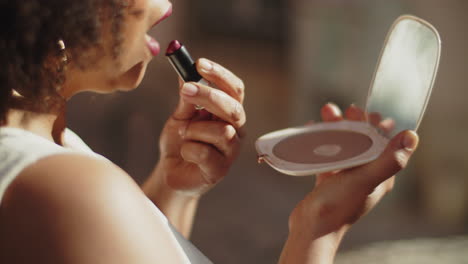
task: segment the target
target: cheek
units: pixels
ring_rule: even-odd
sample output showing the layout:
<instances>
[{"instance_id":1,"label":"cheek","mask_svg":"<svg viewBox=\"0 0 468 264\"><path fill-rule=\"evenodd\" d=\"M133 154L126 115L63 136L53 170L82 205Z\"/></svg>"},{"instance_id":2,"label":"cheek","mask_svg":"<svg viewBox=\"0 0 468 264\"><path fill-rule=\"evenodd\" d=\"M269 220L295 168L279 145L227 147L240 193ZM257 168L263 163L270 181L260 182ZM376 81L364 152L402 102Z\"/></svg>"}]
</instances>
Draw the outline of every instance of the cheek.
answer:
<instances>
[{"instance_id":1,"label":"cheek","mask_svg":"<svg viewBox=\"0 0 468 264\"><path fill-rule=\"evenodd\" d=\"M143 45L142 44L144 38L134 34L135 33L129 33L123 32L124 39L125 39L120 48L120 53L118 58L119 64L118 70L122 72L123 71L127 71L136 64L145 59L142 52Z\"/></svg>"}]
</instances>

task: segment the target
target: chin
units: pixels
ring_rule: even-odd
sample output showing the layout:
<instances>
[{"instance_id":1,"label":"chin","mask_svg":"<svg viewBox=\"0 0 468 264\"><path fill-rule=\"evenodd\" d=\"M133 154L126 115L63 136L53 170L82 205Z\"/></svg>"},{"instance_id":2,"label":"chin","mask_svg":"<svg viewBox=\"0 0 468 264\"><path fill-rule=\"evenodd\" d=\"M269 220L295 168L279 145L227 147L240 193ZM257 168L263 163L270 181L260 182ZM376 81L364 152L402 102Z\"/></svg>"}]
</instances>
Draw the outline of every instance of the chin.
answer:
<instances>
[{"instance_id":1,"label":"chin","mask_svg":"<svg viewBox=\"0 0 468 264\"><path fill-rule=\"evenodd\" d=\"M147 64L146 62L140 62L125 73L123 74L115 84L119 91L130 91L136 89L141 83L143 79L146 72Z\"/></svg>"}]
</instances>

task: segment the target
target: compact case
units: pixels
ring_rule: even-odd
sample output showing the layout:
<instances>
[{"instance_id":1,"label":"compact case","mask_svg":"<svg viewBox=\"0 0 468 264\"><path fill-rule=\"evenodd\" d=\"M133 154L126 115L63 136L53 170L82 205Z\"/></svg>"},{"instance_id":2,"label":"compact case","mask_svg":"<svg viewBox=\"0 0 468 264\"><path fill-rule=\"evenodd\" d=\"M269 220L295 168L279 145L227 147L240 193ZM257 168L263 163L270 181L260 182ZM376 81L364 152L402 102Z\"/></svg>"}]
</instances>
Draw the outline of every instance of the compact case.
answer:
<instances>
[{"instance_id":1,"label":"compact case","mask_svg":"<svg viewBox=\"0 0 468 264\"><path fill-rule=\"evenodd\" d=\"M414 16L406 15L398 18L393 24L386 38L370 87L366 103L366 121L352 121L326 122L271 132L259 138L256 142L256 147L260 162L264 161L277 170L285 174L296 176L304 176L353 167L367 163L377 158L385 148L390 138L404 130L417 130L425 111L431 92L439 64L441 42L437 30L427 22ZM375 126L375 116L387 124L386 130Z\"/></svg>"}]
</instances>

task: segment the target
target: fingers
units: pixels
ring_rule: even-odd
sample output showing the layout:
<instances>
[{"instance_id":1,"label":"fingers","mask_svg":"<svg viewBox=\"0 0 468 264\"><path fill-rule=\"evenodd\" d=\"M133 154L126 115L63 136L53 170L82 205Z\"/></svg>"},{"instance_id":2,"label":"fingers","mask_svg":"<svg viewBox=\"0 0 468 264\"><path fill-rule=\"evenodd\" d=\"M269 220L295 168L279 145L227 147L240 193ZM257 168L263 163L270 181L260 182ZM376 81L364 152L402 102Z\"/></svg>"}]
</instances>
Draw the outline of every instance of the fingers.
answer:
<instances>
[{"instance_id":1,"label":"fingers","mask_svg":"<svg viewBox=\"0 0 468 264\"><path fill-rule=\"evenodd\" d=\"M394 130L396 125L395 120L389 118L380 122L377 126L379 128L385 133L388 134Z\"/></svg>"},{"instance_id":2,"label":"fingers","mask_svg":"<svg viewBox=\"0 0 468 264\"><path fill-rule=\"evenodd\" d=\"M355 121L365 121L366 118L365 115L364 111L355 105L353 104L346 109L345 114L346 119L352 120Z\"/></svg>"},{"instance_id":3,"label":"fingers","mask_svg":"<svg viewBox=\"0 0 468 264\"><path fill-rule=\"evenodd\" d=\"M211 146L206 144L190 141L183 144L181 148L181 155L184 160L188 162L196 164L200 169L203 173L202 174L206 183L210 185L216 184L228 171L229 165L226 160L221 153Z\"/></svg>"},{"instance_id":4,"label":"fingers","mask_svg":"<svg viewBox=\"0 0 468 264\"><path fill-rule=\"evenodd\" d=\"M186 101L181 97L180 98L176 109L172 115L172 119L173 118L180 121L184 120L188 120L194 117L197 111L193 104L191 104Z\"/></svg>"},{"instance_id":5,"label":"fingers","mask_svg":"<svg viewBox=\"0 0 468 264\"><path fill-rule=\"evenodd\" d=\"M202 75L202 77L238 101L243 104L245 87L243 81L235 75L230 71L218 64L207 59L198 59L196 64L198 72Z\"/></svg>"},{"instance_id":6,"label":"fingers","mask_svg":"<svg viewBox=\"0 0 468 264\"><path fill-rule=\"evenodd\" d=\"M381 114L376 112L370 112L372 113L368 113L368 119L371 124L375 127L379 127L378 126L380 123L382 119Z\"/></svg>"},{"instance_id":7,"label":"fingers","mask_svg":"<svg viewBox=\"0 0 468 264\"><path fill-rule=\"evenodd\" d=\"M380 113L372 112L367 115L368 120L372 125L381 129L385 131L390 131L394 128L395 124L394 119L386 119L382 121L382 117ZM343 120L343 117L339 107L332 103L329 103L322 107L321 112L322 119L325 121L338 121ZM353 104L345 110L344 118L354 121L366 121L366 113L360 108Z\"/></svg>"},{"instance_id":8,"label":"fingers","mask_svg":"<svg viewBox=\"0 0 468 264\"><path fill-rule=\"evenodd\" d=\"M197 122L191 122L185 127L180 128L179 133L184 140L197 141L203 143L212 145L229 160L233 160L239 151L240 141L235 129L232 125L224 122L208 121L199 121Z\"/></svg>"},{"instance_id":9,"label":"fingers","mask_svg":"<svg viewBox=\"0 0 468 264\"><path fill-rule=\"evenodd\" d=\"M374 112L370 112L372 113L368 113L368 117L369 121L373 126L378 128L386 134L390 133L395 127L395 120L389 118L382 120L382 117L380 113Z\"/></svg>"},{"instance_id":10,"label":"fingers","mask_svg":"<svg viewBox=\"0 0 468 264\"><path fill-rule=\"evenodd\" d=\"M379 113L375 112L371 112L367 114L367 118L371 125L380 129L385 133L387 134L391 132L395 127L395 122L393 119L389 118L382 120L382 115ZM366 121L366 113L360 108L353 104L345 111L345 118L349 120L358 121Z\"/></svg>"},{"instance_id":11,"label":"fingers","mask_svg":"<svg viewBox=\"0 0 468 264\"><path fill-rule=\"evenodd\" d=\"M202 106L209 112L220 118L226 122L232 124L237 130L242 128L246 121L246 115L243 107L241 103L223 91L218 89L216 89L197 83L185 83L181 90L181 97L184 99L185 103ZM186 115L188 111L185 106L181 106L182 111L178 111Z\"/></svg>"},{"instance_id":12,"label":"fingers","mask_svg":"<svg viewBox=\"0 0 468 264\"><path fill-rule=\"evenodd\" d=\"M324 122L334 122L343 120L342 113L338 106L332 103L328 103L322 107L321 112L321 116Z\"/></svg>"},{"instance_id":13,"label":"fingers","mask_svg":"<svg viewBox=\"0 0 468 264\"><path fill-rule=\"evenodd\" d=\"M372 190L401 170L406 167L409 159L414 151L417 147L419 139L415 132L406 130L397 135L388 143L386 148L380 156L374 161L365 165L350 170L355 177L359 179L356 181L360 184L364 184L369 187L369 190Z\"/></svg>"}]
</instances>

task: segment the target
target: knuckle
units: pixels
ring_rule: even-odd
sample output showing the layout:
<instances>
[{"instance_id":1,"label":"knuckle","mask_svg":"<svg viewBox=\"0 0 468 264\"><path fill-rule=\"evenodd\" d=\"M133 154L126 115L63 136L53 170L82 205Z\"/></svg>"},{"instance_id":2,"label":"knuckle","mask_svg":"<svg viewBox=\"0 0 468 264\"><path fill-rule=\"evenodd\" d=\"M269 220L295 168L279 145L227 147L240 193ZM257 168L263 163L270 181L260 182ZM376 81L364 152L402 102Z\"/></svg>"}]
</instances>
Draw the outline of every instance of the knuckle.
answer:
<instances>
[{"instance_id":1,"label":"knuckle","mask_svg":"<svg viewBox=\"0 0 468 264\"><path fill-rule=\"evenodd\" d=\"M215 103L221 100L222 96L221 91L220 91L216 89L209 89L207 93L208 93L208 99L213 103Z\"/></svg>"},{"instance_id":2,"label":"knuckle","mask_svg":"<svg viewBox=\"0 0 468 264\"><path fill-rule=\"evenodd\" d=\"M222 67L218 64L214 64L213 66L213 70L220 79L226 79L227 77L227 71Z\"/></svg>"},{"instance_id":3,"label":"knuckle","mask_svg":"<svg viewBox=\"0 0 468 264\"><path fill-rule=\"evenodd\" d=\"M407 154L404 150L400 150L400 151L395 152L392 158L392 166L395 173L405 168L408 162L408 152Z\"/></svg>"},{"instance_id":4,"label":"knuckle","mask_svg":"<svg viewBox=\"0 0 468 264\"><path fill-rule=\"evenodd\" d=\"M245 90L245 84L243 80L239 78L238 79L236 90L236 93L239 95L243 95Z\"/></svg>"},{"instance_id":5,"label":"knuckle","mask_svg":"<svg viewBox=\"0 0 468 264\"><path fill-rule=\"evenodd\" d=\"M243 109L242 105L238 102L237 101L233 103L233 109L231 113L231 117L235 122L242 121L243 117Z\"/></svg>"},{"instance_id":6,"label":"knuckle","mask_svg":"<svg viewBox=\"0 0 468 264\"><path fill-rule=\"evenodd\" d=\"M180 154L184 160L191 160L191 156L190 145L188 143L184 143L181 147Z\"/></svg>"},{"instance_id":7,"label":"knuckle","mask_svg":"<svg viewBox=\"0 0 468 264\"><path fill-rule=\"evenodd\" d=\"M392 183L394 182L390 183L386 186L385 191L385 193L388 193L392 191L394 187L394 183Z\"/></svg>"},{"instance_id":8,"label":"knuckle","mask_svg":"<svg viewBox=\"0 0 468 264\"><path fill-rule=\"evenodd\" d=\"M230 78L230 72L224 68L220 67L220 74L221 78L225 80L229 80Z\"/></svg>"},{"instance_id":9,"label":"knuckle","mask_svg":"<svg viewBox=\"0 0 468 264\"><path fill-rule=\"evenodd\" d=\"M395 183L395 180L393 176L392 178L388 180L385 186L385 193L388 193L392 191L394 187Z\"/></svg>"},{"instance_id":10,"label":"knuckle","mask_svg":"<svg viewBox=\"0 0 468 264\"><path fill-rule=\"evenodd\" d=\"M205 180L207 184L212 186L217 184L220 180L219 178L215 177L206 177Z\"/></svg>"},{"instance_id":11,"label":"knuckle","mask_svg":"<svg viewBox=\"0 0 468 264\"><path fill-rule=\"evenodd\" d=\"M179 126L177 130L178 133L181 138L190 137L192 133L192 126L191 122L188 122L186 121L179 125Z\"/></svg>"},{"instance_id":12,"label":"knuckle","mask_svg":"<svg viewBox=\"0 0 468 264\"><path fill-rule=\"evenodd\" d=\"M204 179L206 183L206 184L211 185L216 185L220 180L217 174L212 172L211 170L210 173L206 174L204 178Z\"/></svg>"},{"instance_id":13,"label":"knuckle","mask_svg":"<svg viewBox=\"0 0 468 264\"><path fill-rule=\"evenodd\" d=\"M202 163L209 161L210 157L210 149L206 146L199 145L196 156L199 162Z\"/></svg>"},{"instance_id":14,"label":"knuckle","mask_svg":"<svg viewBox=\"0 0 468 264\"><path fill-rule=\"evenodd\" d=\"M375 177L374 173L366 170L364 171L360 171L360 180L355 182L357 188L362 190L363 192L367 194L371 194L377 187L381 183L378 178L379 177Z\"/></svg>"},{"instance_id":15,"label":"knuckle","mask_svg":"<svg viewBox=\"0 0 468 264\"><path fill-rule=\"evenodd\" d=\"M205 179L208 184L213 185L214 185L220 182L224 177L227 173L229 169L229 166L224 162L220 162L215 164L217 165L210 168L206 178Z\"/></svg>"},{"instance_id":16,"label":"knuckle","mask_svg":"<svg viewBox=\"0 0 468 264\"><path fill-rule=\"evenodd\" d=\"M320 201L315 205L315 209L317 214L320 219L326 219L333 215L336 211L336 205L333 204L333 203L325 201Z\"/></svg>"},{"instance_id":17,"label":"knuckle","mask_svg":"<svg viewBox=\"0 0 468 264\"><path fill-rule=\"evenodd\" d=\"M230 124L226 124L221 127L220 136L224 141L229 142L230 142L235 138L236 132L235 128L231 125Z\"/></svg>"}]
</instances>

